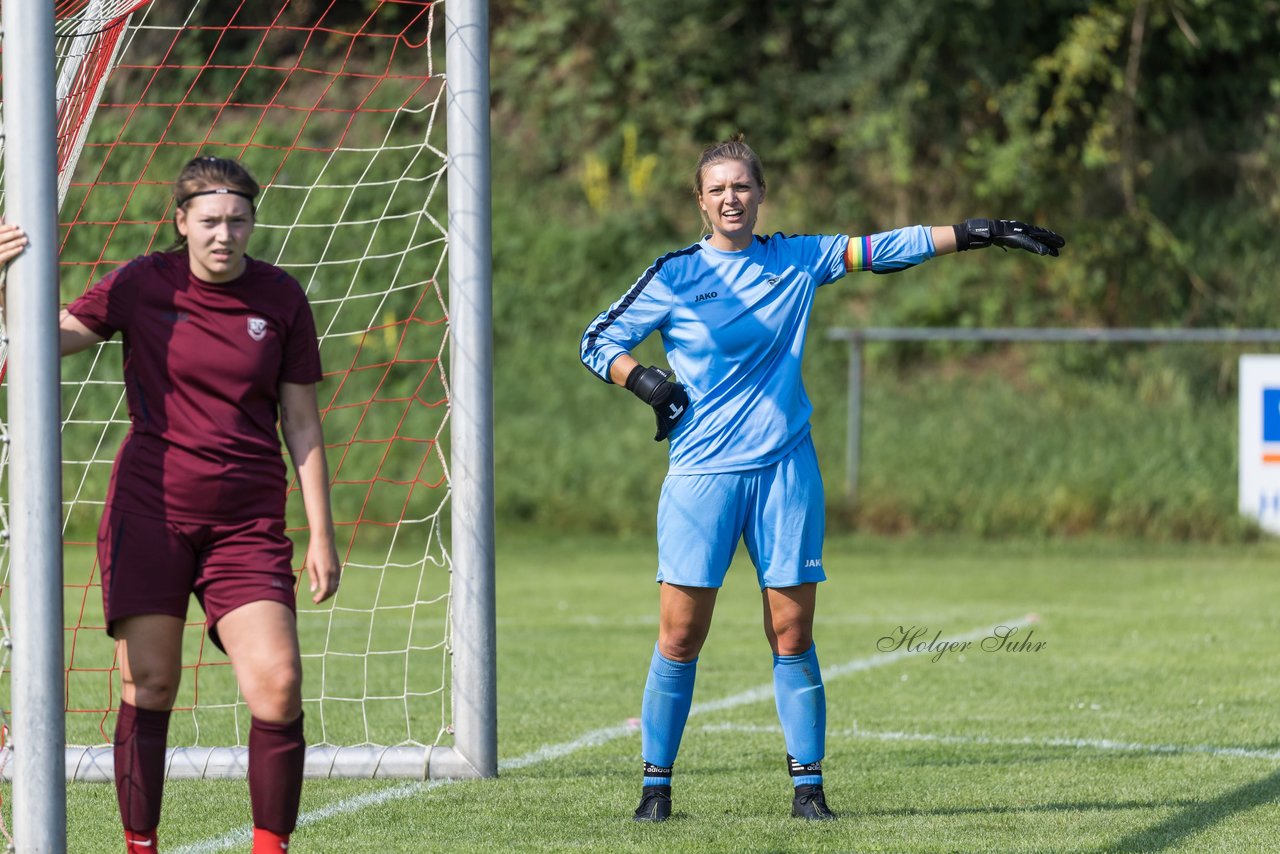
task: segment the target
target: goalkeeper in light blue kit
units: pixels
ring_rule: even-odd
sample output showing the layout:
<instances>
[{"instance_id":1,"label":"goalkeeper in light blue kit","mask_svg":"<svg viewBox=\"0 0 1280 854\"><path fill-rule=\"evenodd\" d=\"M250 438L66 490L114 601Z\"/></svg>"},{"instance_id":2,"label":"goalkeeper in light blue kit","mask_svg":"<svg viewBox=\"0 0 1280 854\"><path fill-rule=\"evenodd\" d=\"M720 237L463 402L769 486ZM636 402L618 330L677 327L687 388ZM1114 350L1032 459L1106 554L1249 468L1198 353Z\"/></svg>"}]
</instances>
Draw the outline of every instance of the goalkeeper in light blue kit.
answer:
<instances>
[{"instance_id":1,"label":"goalkeeper in light blue kit","mask_svg":"<svg viewBox=\"0 0 1280 854\"><path fill-rule=\"evenodd\" d=\"M833 820L823 792L822 760L825 752L825 694L812 633L817 583L826 579L823 566L824 494L808 422L812 409L800 378L805 336L817 288L855 271L896 272L952 252L995 245L1055 256L1066 241L1054 232L1013 220L971 219L956 226L914 226L868 236L755 234L754 229L766 188L762 167L757 155L739 138L706 148L695 172L694 194L711 232L698 243L659 258L615 304L592 320L581 340L581 360L602 380L626 387L655 410L658 440L669 439L669 470L661 491L657 519L659 603L659 632L644 692L641 712L643 788L636 821L664 821L671 813L671 774L691 704L698 656L710 628L715 601L740 537L746 543L762 592L766 636L772 648L775 695L794 791L791 815L810 820ZM655 331L660 333L673 374L656 367L642 367L628 352Z\"/></svg>"}]
</instances>

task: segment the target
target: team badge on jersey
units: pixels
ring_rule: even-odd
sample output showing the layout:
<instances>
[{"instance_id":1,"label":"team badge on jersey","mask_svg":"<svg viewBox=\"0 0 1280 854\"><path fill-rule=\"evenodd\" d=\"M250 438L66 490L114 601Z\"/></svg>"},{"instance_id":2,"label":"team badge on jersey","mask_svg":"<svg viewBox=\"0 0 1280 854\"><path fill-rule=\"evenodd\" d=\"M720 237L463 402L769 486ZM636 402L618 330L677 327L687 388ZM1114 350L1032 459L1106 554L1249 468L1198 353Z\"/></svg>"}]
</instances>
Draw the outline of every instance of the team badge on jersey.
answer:
<instances>
[{"instance_id":1,"label":"team badge on jersey","mask_svg":"<svg viewBox=\"0 0 1280 854\"><path fill-rule=\"evenodd\" d=\"M247 330L250 337L255 341L261 341L266 337L267 329L267 320L256 317L250 317L247 321Z\"/></svg>"}]
</instances>

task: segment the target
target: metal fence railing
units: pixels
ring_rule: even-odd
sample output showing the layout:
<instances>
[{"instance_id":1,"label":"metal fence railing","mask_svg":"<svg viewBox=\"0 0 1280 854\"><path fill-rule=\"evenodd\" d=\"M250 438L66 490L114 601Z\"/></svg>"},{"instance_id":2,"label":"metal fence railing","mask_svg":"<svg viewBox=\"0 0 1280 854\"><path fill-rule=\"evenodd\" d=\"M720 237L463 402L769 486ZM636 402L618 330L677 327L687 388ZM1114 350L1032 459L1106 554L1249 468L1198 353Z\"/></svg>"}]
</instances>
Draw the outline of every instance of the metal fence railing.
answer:
<instances>
[{"instance_id":1,"label":"metal fence railing","mask_svg":"<svg viewBox=\"0 0 1280 854\"><path fill-rule=\"evenodd\" d=\"M847 341L849 348L845 489L846 496L853 502L857 499L861 447L864 350L866 344L877 342L985 342L1199 344L1214 343L1237 344L1280 344L1280 330L1258 329L1079 328L1075 329L1003 327L991 328L876 327L872 328L831 328L827 334L828 339Z\"/></svg>"}]
</instances>

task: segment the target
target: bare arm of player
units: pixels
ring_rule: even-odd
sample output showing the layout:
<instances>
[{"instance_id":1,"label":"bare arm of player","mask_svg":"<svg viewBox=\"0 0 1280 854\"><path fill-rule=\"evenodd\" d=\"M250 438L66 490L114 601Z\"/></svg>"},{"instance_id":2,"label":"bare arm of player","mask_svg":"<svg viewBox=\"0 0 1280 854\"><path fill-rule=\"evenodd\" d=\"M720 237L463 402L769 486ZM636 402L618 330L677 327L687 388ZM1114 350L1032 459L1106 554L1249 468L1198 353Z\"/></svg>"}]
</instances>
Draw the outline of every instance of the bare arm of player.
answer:
<instances>
[{"instance_id":1,"label":"bare arm of player","mask_svg":"<svg viewBox=\"0 0 1280 854\"><path fill-rule=\"evenodd\" d=\"M297 472L308 522L309 536L305 565L313 602L320 603L337 592L342 565L337 554L329 490L329 477L315 384L299 384L283 382L280 386L280 406L282 433Z\"/></svg>"},{"instance_id":2,"label":"bare arm of player","mask_svg":"<svg viewBox=\"0 0 1280 854\"><path fill-rule=\"evenodd\" d=\"M106 340L93 332L64 309L59 316L60 344L60 354L64 356L78 352ZM27 237L20 227L12 224L0 223L0 266L4 266L23 251L29 243ZM0 288L0 312L5 309L5 290Z\"/></svg>"},{"instance_id":3,"label":"bare arm of player","mask_svg":"<svg viewBox=\"0 0 1280 854\"><path fill-rule=\"evenodd\" d=\"M617 385L624 388L632 370L639 364L629 353L623 353L615 359L611 366L609 371L611 380Z\"/></svg>"},{"instance_id":4,"label":"bare arm of player","mask_svg":"<svg viewBox=\"0 0 1280 854\"><path fill-rule=\"evenodd\" d=\"M935 249L935 257L953 253L957 251L955 231L953 226L931 226L931 235Z\"/></svg>"},{"instance_id":5,"label":"bare arm of player","mask_svg":"<svg viewBox=\"0 0 1280 854\"><path fill-rule=\"evenodd\" d=\"M60 354L64 356L79 352L96 344L102 343L105 339L93 332L79 320L63 308L59 320L60 342Z\"/></svg>"}]
</instances>

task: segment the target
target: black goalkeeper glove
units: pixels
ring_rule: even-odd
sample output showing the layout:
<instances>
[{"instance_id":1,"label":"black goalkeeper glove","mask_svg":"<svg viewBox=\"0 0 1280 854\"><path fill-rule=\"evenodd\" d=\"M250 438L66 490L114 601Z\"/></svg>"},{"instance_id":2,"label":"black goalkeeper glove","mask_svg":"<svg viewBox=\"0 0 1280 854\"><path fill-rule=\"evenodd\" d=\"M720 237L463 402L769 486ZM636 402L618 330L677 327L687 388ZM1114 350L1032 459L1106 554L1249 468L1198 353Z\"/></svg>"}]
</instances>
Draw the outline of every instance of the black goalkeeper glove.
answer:
<instances>
[{"instance_id":1,"label":"black goalkeeper glove","mask_svg":"<svg viewBox=\"0 0 1280 854\"><path fill-rule=\"evenodd\" d=\"M1041 255L1059 256L1059 251L1065 244L1065 239L1053 231L1019 221L978 218L972 218L954 226L958 251L985 247L993 244L1002 248L1018 248Z\"/></svg>"},{"instance_id":2,"label":"black goalkeeper glove","mask_svg":"<svg viewBox=\"0 0 1280 854\"><path fill-rule=\"evenodd\" d=\"M625 387L654 409L657 421L657 431L654 441L661 441L667 438L686 412L690 401L684 386L678 383L667 381L673 374L651 365L648 369L638 365L628 375Z\"/></svg>"}]
</instances>

